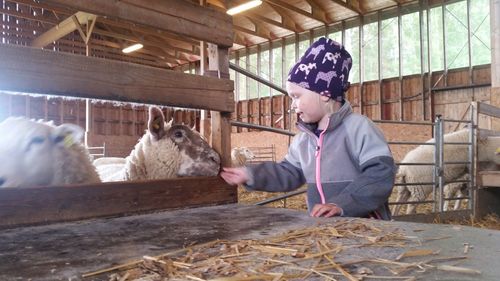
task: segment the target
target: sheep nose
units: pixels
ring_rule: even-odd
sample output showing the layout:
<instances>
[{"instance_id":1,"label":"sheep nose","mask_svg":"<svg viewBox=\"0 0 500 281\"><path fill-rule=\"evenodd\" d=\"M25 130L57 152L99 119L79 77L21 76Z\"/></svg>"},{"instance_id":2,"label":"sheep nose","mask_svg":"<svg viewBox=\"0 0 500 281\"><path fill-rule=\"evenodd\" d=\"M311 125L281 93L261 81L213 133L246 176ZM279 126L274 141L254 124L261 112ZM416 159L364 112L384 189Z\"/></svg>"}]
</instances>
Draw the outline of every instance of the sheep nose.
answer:
<instances>
[{"instance_id":1,"label":"sheep nose","mask_svg":"<svg viewBox=\"0 0 500 281\"><path fill-rule=\"evenodd\" d=\"M4 178L0 177L0 187L3 186L6 181Z\"/></svg>"}]
</instances>

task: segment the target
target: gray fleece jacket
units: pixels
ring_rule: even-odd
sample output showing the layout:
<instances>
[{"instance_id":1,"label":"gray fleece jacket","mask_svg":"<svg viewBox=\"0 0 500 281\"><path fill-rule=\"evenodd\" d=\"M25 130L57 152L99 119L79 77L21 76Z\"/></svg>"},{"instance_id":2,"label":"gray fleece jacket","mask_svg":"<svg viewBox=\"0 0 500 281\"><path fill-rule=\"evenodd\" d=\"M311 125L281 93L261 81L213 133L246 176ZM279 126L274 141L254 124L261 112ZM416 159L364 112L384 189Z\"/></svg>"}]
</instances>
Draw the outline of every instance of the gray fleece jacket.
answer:
<instances>
[{"instance_id":1,"label":"gray fleece jacket","mask_svg":"<svg viewBox=\"0 0 500 281\"><path fill-rule=\"evenodd\" d=\"M251 179L246 185L246 189L274 192L287 192L298 188L307 182L307 204L310 212L317 203L330 203L335 204L343 210L342 216L357 217L375 217L387 220L391 218L387 202L392 190L396 170L390 149L382 133L367 117L352 112L351 106L347 100L341 108L330 116L328 128L321 133L319 137L314 134L317 125L299 122L298 127L302 132L295 136L287 154L281 163L267 162L246 167Z\"/></svg>"}]
</instances>

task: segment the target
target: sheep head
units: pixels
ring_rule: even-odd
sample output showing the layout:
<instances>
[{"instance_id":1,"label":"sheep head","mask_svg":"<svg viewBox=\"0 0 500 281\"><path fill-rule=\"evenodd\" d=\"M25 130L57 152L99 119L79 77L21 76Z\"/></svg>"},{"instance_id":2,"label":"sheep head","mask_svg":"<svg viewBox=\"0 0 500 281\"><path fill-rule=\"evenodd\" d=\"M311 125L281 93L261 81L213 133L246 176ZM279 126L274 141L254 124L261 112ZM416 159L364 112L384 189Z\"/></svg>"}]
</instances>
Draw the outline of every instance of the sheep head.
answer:
<instances>
[{"instance_id":1,"label":"sheep head","mask_svg":"<svg viewBox=\"0 0 500 281\"><path fill-rule=\"evenodd\" d=\"M213 149L209 145L201 136L201 135L187 126L179 124L165 123L165 119L161 110L156 107L151 107L149 112L148 131L151 143L157 145L161 144L168 147L164 149L160 145L160 149L156 150L157 154L154 157L156 163L150 163L158 167L162 165L173 165L172 163L168 163L168 159L161 160L162 154L172 153L177 154L177 167L158 168L156 172L163 173L167 170L175 171L175 176L214 176L218 174L220 167L220 158L218 153ZM172 177L174 175L167 175L162 178ZM148 174L152 173L148 170ZM149 174L148 178L152 178Z\"/></svg>"},{"instance_id":2,"label":"sheep head","mask_svg":"<svg viewBox=\"0 0 500 281\"><path fill-rule=\"evenodd\" d=\"M238 166L243 166L245 165L247 161L255 159L255 155L249 148L245 147L236 147L231 150L231 156L233 164L233 165Z\"/></svg>"},{"instance_id":3,"label":"sheep head","mask_svg":"<svg viewBox=\"0 0 500 281\"><path fill-rule=\"evenodd\" d=\"M48 123L43 123L19 117L11 117L0 123L0 187L17 187L40 186L54 184L54 177L57 173L58 165L63 165L59 157L60 153L68 147L80 142L84 133L83 129L78 126L71 124L64 124L56 127Z\"/></svg>"},{"instance_id":4,"label":"sheep head","mask_svg":"<svg viewBox=\"0 0 500 281\"><path fill-rule=\"evenodd\" d=\"M166 136L176 144L181 154L182 159L180 167L177 173L178 176L215 176L219 173L220 165L220 155L213 149L209 145L201 136L200 134L192 130L187 126L179 124L174 124L167 131Z\"/></svg>"}]
</instances>

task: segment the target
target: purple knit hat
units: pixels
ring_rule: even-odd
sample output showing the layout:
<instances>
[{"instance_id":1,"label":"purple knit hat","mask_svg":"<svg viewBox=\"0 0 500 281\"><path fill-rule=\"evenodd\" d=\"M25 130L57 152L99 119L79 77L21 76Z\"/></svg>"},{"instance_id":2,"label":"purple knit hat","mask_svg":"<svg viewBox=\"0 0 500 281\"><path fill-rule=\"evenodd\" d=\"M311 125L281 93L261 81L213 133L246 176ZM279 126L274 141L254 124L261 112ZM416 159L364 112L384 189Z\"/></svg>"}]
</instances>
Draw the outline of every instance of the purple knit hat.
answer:
<instances>
[{"instance_id":1,"label":"purple knit hat","mask_svg":"<svg viewBox=\"0 0 500 281\"><path fill-rule=\"evenodd\" d=\"M295 65L291 69L288 75L288 81L296 84L301 87L338 101L343 101L344 93L348 89L350 84L348 81L349 72L352 66L352 60L351 56L345 49L343 45L333 40L322 37L311 45L305 53Z\"/></svg>"}]
</instances>

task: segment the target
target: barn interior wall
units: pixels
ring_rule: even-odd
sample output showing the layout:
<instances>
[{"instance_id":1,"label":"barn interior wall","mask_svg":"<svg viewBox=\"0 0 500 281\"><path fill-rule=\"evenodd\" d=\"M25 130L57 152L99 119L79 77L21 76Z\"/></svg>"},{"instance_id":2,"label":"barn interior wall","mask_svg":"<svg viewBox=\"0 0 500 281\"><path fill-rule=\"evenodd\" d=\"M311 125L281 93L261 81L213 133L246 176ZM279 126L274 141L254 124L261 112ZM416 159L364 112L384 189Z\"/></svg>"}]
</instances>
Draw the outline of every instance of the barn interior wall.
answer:
<instances>
[{"instance_id":1,"label":"barn interior wall","mask_svg":"<svg viewBox=\"0 0 500 281\"><path fill-rule=\"evenodd\" d=\"M427 74L422 76L418 74L400 78L383 79L381 83L374 81L351 85L346 98L351 102L354 112L361 113L372 119L413 121L431 120L435 118L430 116L430 102L427 79ZM490 65L476 66L472 69L467 68L450 70L446 73L442 72L433 72L431 79L432 88L441 89L432 93L434 98L434 114L440 114L447 119L469 119L471 115L463 114L471 101L478 101L490 103L495 95L491 95L491 82ZM272 97L273 101L272 123L271 125L270 97L263 97L258 99L242 100L237 103L237 111L233 114L233 118L239 121L285 129L290 129L289 124L295 124L296 115L292 114L292 122L290 122L289 105L289 98L281 95ZM491 120L487 118L481 121L480 125L491 127ZM251 129L233 128L233 132L244 132L251 131ZM446 87L461 87L465 89L442 90ZM363 87L363 95L361 101L360 94L360 87ZM401 95L404 104L399 104ZM401 119L401 108L403 116Z\"/></svg>"},{"instance_id":2,"label":"barn interior wall","mask_svg":"<svg viewBox=\"0 0 500 281\"><path fill-rule=\"evenodd\" d=\"M99 101L92 103L92 120L88 146L101 146L106 145L106 156L121 157L127 156L143 134L147 126L148 116L148 106ZM64 98L29 95L20 95L0 92L0 103L2 107L0 111L0 122L11 116L22 116L33 119L40 119L48 121L53 121L56 126L65 123L76 124L85 129L86 124L86 105L85 100ZM183 123L191 127L199 128L199 113L194 110L186 110L163 107L163 111L167 120L173 118L175 123Z\"/></svg>"}]
</instances>

